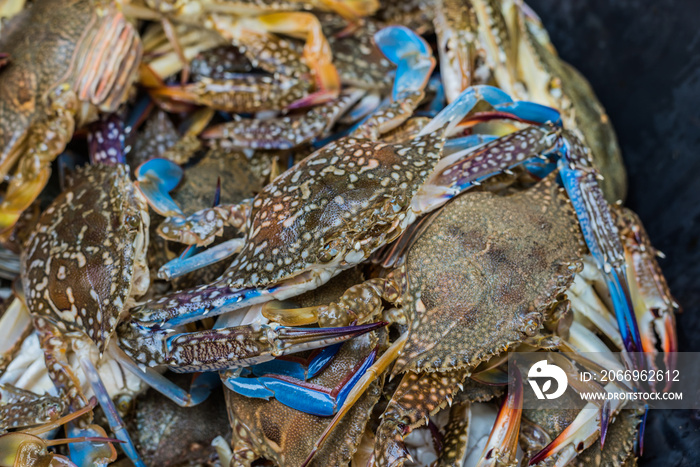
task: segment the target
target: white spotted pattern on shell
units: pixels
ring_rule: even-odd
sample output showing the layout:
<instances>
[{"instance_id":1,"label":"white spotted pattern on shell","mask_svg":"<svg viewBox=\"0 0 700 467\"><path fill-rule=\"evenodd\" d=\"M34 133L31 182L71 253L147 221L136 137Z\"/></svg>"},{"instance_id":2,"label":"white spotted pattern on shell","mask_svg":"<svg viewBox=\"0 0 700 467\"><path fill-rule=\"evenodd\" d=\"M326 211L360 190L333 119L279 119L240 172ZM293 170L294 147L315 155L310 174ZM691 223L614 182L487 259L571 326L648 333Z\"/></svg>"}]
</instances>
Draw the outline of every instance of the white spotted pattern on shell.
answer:
<instances>
[{"instance_id":1,"label":"white spotted pattern on shell","mask_svg":"<svg viewBox=\"0 0 700 467\"><path fill-rule=\"evenodd\" d=\"M230 287L257 286L275 283L316 267L333 262L339 266L338 271L358 263L367 258L371 252L402 232L398 226L409 214L411 200L432 173L435 165L439 160L444 141L442 129L405 143L392 145L363 139L345 138L328 145L310 156L293 169L284 173L265 188L254 200L246 245L221 280Z\"/></svg>"},{"instance_id":2,"label":"white spotted pattern on shell","mask_svg":"<svg viewBox=\"0 0 700 467\"><path fill-rule=\"evenodd\" d=\"M148 274L140 274L144 264L149 220L145 201L136 190L129 178L128 166L91 165L78 170L75 183L59 195L43 214L23 253L22 264L22 278L28 306L33 315L46 318L64 331L80 331L88 335L103 351L133 291L141 293L148 288Z\"/></svg>"}]
</instances>

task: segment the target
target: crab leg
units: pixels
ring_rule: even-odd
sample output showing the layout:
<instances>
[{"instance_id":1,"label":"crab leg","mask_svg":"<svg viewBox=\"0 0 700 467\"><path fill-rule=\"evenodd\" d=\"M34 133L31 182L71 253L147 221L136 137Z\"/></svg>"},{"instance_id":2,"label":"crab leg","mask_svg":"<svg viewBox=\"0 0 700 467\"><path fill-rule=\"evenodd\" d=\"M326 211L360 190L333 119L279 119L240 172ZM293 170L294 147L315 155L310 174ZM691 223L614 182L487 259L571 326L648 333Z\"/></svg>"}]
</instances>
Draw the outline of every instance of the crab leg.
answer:
<instances>
[{"instance_id":1,"label":"crab leg","mask_svg":"<svg viewBox=\"0 0 700 467\"><path fill-rule=\"evenodd\" d=\"M608 205L597 182L597 173L588 160L585 148L572 134L565 132L560 142L563 154L558 164L563 183L576 211L585 240L599 268L604 272L613 303L618 325L627 352L643 352L643 349L629 289L623 248ZM641 368L642 362L635 362Z\"/></svg>"},{"instance_id":2,"label":"crab leg","mask_svg":"<svg viewBox=\"0 0 700 467\"><path fill-rule=\"evenodd\" d=\"M397 66L396 75L392 92L392 102L376 111L353 132L354 136L376 140L380 135L397 127L408 119L422 100L424 96L424 89L427 84L435 64L430 47L422 38L409 29L401 26L391 26L378 31L374 37L375 42L385 56Z\"/></svg>"},{"instance_id":3,"label":"crab leg","mask_svg":"<svg viewBox=\"0 0 700 467\"><path fill-rule=\"evenodd\" d=\"M674 311L678 306L671 294L662 272L655 258L658 254L652 245L640 220L632 211L624 208L618 208L613 211L621 234L627 267L631 277L630 292L635 305L636 317L640 325L642 347L648 358L649 368L656 368L655 361L657 354L657 335L664 353L664 362L666 369L675 370L677 345Z\"/></svg>"},{"instance_id":4,"label":"crab leg","mask_svg":"<svg viewBox=\"0 0 700 467\"><path fill-rule=\"evenodd\" d=\"M218 15L212 18L214 29L227 39L245 47L246 55L255 63L267 71L274 74L273 78L252 73L240 75L226 80L218 80L206 79L182 86L167 86L159 85L151 88L148 93L157 98L206 106L218 110L230 112L255 112L265 110L280 110L301 99L307 94L311 86L306 76L310 72L293 46L286 40L260 31L261 26L254 17L236 20Z\"/></svg>"},{"instance_id":5,"label":"crab leg","mask_svg":"<svg viewBox=\"0 0 700 467\"><path fill-rule=\"evenodd\" d=\"M403 440L412 430L422 425L429 423L429 416L436 414L441 409L452 404L453 397L460 389L468 371L463 369L450 372L437 372L420 374L409 371L404 375L387 408L383 414L381 423L376 433L375 457L380 465L400 465L403 460L411 458Z\"/></svg>"},{"instance_id":6,"label":"crab leg","mask_svg":"<svg viewBox=\"0 0 700 467\"><path fill-rule=\"evenodd\" d=\"M122 325L120 335L121 347L127 355L141 364L150 366L166 365L176 372L214 371L244 367L270 360L278 356L328 346L368 332L386 325L384 322L337 328L298 328L286 327L275 324L256 324L188 333L178 333L146 327L135 320Z\"/></svg>"},{"instance_id":7,"label":"crab leg","mask_svg":"<svg viewBox=\"0 0 700 467\"><path fill-rule=\"evenodd\" d=\"M204 251L185 258L177 258L170 261L158 269L158 277L162 279L169 280L179 277L192 271L200 269L223 260L239 252L245 243L242 238L235 238L209 248Z\"/></svg>"},{"instance_id":8,"label":"crab leg","mask_svg":"<svg viewBox=\"0 0 700 467\"><path fill-rule=\"evenodd\" d=\"M268 400L272 396L284 405L309 414L321 416L331 416L342 406L351 390L374 362L378 349L374 349L365 360L359 363L336 388L330 389L293 378L281 375L267 375L254 378L239 377L225 379L225 384L236 393L249 397L260 398Z\"/></svg>"},{"instance_id":9,"label":"crab leg","mask_svg":"<svg viewBox=\"0 0 700 467\"><path fill-rule=\"evenodd\" d=\"M124 426L124 423L118 413L97 371L89 358L81 357L80 363L94 392L112 431L117 438L123 442L122 447L129 458L137 467L145 466L137 452L129 435Z\"/></svg>"},{"instance_id":10,"label":"crab leg","mask_svg":"<svg viewBox=\"0 0 700 467\"><path fill-rule=\"evenodd\" d=\"M450 409L449 421L444 429L444 447L439 458L439 465L452 465L459 466L464 465L468 454L467 448L468 444L470 427L472 418L471 411L471 402L467 401L455 403Z\"/></svg>"},{"instance_id":11,"label":"crab leg","mask_svg":"<svg viewBox=\"0 0 700 467\"><path fill-rule=\"evenodd\" d=\"M480 100L484 100L493 106L513 102L512 98L505 92L495 87L479 85L471 87L462 92L459 96L444 109L427 125L421 130L417 136L429 134L450 123L450 129L455 127L463 117L469 113Z\"/></svg>"},{"instance_id":12,"label":"crab leg","mask_svg":"<svg viewBox=\"0 0 700 467\"><path fill-rule=\"evenodd\" d=\"M323 326L346 326L354 321L365 322L373 317L378 311L382 310L382 301L385 300L391 303L395 303L399 296L399 285L392 278L374 278L352 287L345 292L336 302L329 305L324 305L295 309L287 309L267 303L263 307L263 315L269 319L279 323L291 325L308 324L316 322Z\"/></svg>"},{"instance_id":13,"label":"crab leg","mask_svg":"<svg viewBox=\"0 0 700 467\"><path fill-rule=\"evenodd\" d=\"M301 36L305 38L305 43L303 55L307 64L314 72L317 91L291 104L288 108L296 108L319 104L337 98L340 88L340 79L337 71L332 63L332 56L330 46L323 34L320 22L313 14L302 12L290 12L286 13L274 13L263 15L257 18L266 30L277 33Z\"/></svg>"},{"instance_id":14,"label":"crab leg","mask_svg":"<svg viewBox=\"0 0 700 467\"><path fill-rule=\"evenodd\" d=\"M478 464L480 466L511 465L516 462L516 455L520 426L520 421L522 413L523 393L522 378L516 365L509 365L513 372L511 376L514 382L507 396L503 401L496 420Z\"/></svg>"},{"instance_id":15,"label":"crab leg","mask_svg":"<svg viewBox=\"0 0 700 467\"><path fill-rule=\"evenodd\" d=\"M351 89L342 92L339 98L324 104L314 107L306 113L299 115L290 115L269 119L240 119L214 126L202 133L201 138L216 140L219 146L225 148L243 148L273 150L284 150L296 148L311 141L328 132L343 113L352 106L364 95L364 91L357 89Z\"/></svg>"}]
</instances>

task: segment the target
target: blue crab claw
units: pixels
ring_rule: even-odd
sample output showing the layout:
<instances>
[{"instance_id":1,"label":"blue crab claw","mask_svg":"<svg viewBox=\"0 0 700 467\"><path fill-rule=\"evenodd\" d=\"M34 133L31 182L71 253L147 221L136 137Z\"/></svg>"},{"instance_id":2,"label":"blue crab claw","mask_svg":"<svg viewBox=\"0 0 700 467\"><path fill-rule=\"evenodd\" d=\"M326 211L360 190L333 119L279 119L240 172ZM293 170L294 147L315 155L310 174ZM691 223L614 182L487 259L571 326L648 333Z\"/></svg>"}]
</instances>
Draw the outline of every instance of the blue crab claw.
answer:
<instances>
[{"instance_id":1,"label":"blue crab claw","mask_svg":"<svg viewBox=\"0 0 700 467\"><path fill-rule=\"evenodd\" d=\"M182 211L169 194L180 182L183 176L182 168L173 162L166 159L156 158L145 162L138 167L135 173L137 180L135 184L139 189L146 199L149 205L159 214L165 217L174 216L184 216Z\"/></svg>"},{"instance_id":2,"label":"blue crab claw","mask_svg":"<svg viewBox=\"0 0 700 467\"><path fill-rule=\"evenodd\" d=\"M232 390L244 396L267 399L273 397L283 404L296 410L306 413L319 416L331 416L335 414L338 408L342 406L351 390L373 364L376 358L378 350L376 347L365 359L356 366L336 388L331 389L286 376L273 374L252 378L240 377L226 379L225 384Z\"/></svg>"},{"instance_id":3,"label":"blue crab claw","mask_svg":"<svg viewBox=\"0 0 700 467\"><path fill-rule=\"evenodd\" d=\"M526 101L517 101L508 103L493 105L494 109L499 112L503 112L511 114L518 119L528 122L540 124L549 124L560 127L562 124L561 114L556 110L550 107L535 103Z\"/></svg>"},{"instance_id":4,"label":"blue crab claw","mask_svg":"<svg viewBox=\"0 0 700 467\"><path fill-rule=\"evenodd\" d=\"M262 376L270 374L281 375L305 381L317 375L333 358L337 353L342 345L342 343L315 350L306 360L293 355L280 357L273 360L252 366L245 370L256 376Z\"/></svg>"},{"instance_id":5,"label":"blue crab claw","mask_svg":"<svg viewBox=\"0 0 700 467\"><path fill-rule=\"evenodd\" d=\"M435 60L432 56L432 50L425 40L406 27L400 26L390 26L375 33L374 40L378 47L387 58L397 66L396 75L392 96L394 101L400 100L403 93L407 91L412 91L424 88L435 65Z\"/></svg>"},{"instance_id":6,"label":"blue crab claw","mask_svg":"<svg viewBox=\"0 0 700 467\"><path fill-rule=\"evenodd\" d=\"M110 427L116 438L123 442L122 447L125 453L136 467L145 467L145 463L141 459L128 433L125 428L124 423L118 413L116 408L105 387L97 371L91 361L85 357L81 357L80 362L81 366L94 392L107 420Z\"/></svg>"},{"instance_id":7,"label":"blue crab claw","mask_svg":"<svg viewBox=\"0 0 700 467\"><path fill-rule=\"evenodd\" d=\"M471 86L465 90L452 102L446 107L427 125L419 132L418 136L423 136L431 133L449 124L448 132L458 124L460 120L466 116L474 107L479 101L483 100L494 106L513 102L512 98L505 92L495 87L485 85Z\"/></svg>"},{"instance_id":8,"label":"blue crab claw","mask_svg":"<svg viewBox=\"0 0 700 467\"><path fill-rule=\"evenodd\" d=\"M72 461L77 467L91 467L97 465L105 465L117 459L116 452L111 443L122 443L122 440L113 440L108 438L103 428L97 425L90 425L82 429L78 429L73 422L69 422L66 426L66 435L74 442L67 443L70 451L70 457ZM83 442L90 441L90 443Z\"/></svg>"}]
</instances>

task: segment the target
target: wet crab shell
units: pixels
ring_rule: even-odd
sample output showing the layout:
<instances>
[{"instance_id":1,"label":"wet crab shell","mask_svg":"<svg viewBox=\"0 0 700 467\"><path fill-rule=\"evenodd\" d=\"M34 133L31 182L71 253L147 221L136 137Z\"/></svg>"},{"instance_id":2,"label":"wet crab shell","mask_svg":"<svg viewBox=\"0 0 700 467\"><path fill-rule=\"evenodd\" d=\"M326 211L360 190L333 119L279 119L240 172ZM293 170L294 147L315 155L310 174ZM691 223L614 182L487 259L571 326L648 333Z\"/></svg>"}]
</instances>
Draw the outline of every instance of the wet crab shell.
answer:
<instances>
[{"instance_id":1,"label":"wet crab shell","mask_svg":"<svg viewBox=\"0 0 700 467\"><path fill-rule=\"evenodd\" d=\"M255 199L247 230L246 244L221 281L233 287L258 286L276 283L314 269L326 276L324 282L337 273L365 259L382 244L398 236L413 214L410 202L428 178L439 158L444 141L439 130L419 140L393 145L361 139L347 138L332 143L311 155L267 185ZM355 148L351 154L347 147Z\"/></svg>"},{"instance_id":2,"label":"wet crab shell","mask_svg":"<svg viewBox=\"0 0 700 467\"><path fill-rule=\"evenodd\" d=\"M487 192L471 193L460 197L444 208L439 215L411 248L404 267L408 290L407 306L412 322L408 340L393 371L442 371L474 366L480 362L537 333L542 326L545 312L559 294L566 290L580 264L583 242L571 205L551 177L531 189L504 198Z\"/></svg>"},{"instance_id":3,"label":"wet crab shell","mask_svg":"<svg viewBox=\"0 0 700 467\"><path fill-rule=\"evenodd\" d=\"M75 183L60 194L43 214L21 257L21 273L28 306L33 315L48 319L64 331L77 331L87 334L103 351L131 297L143 294L149 286L149 276L145 258L148 242L147 231L149 223L147 204L130 180L128 166L92 165L78 171Z\"/></svg>"}]
</instances>

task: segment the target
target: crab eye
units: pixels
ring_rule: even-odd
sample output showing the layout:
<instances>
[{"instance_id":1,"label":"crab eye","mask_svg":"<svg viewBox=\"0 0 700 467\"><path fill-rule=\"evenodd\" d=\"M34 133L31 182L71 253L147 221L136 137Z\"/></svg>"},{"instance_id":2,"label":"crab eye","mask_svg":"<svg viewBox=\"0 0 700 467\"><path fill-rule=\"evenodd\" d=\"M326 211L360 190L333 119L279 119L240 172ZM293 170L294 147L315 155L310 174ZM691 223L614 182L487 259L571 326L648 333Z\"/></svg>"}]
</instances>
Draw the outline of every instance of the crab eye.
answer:
<instances>
[{"instance_id":1,"label":"crab eye","mask_svg":"<svg viewBox=\"0 0 700 467\"><path fill-rule=\"evenodd\" d=\"M127 395L122 394L118 396L116 403L116 407L120 415L125 416L130 412L133 404L133 398Z\"/></svg>"},{"instance_id":2,"label":"crab eye","mask_svg":"<svg viewBox=\"0 0 700 467\"><path fill-rule=\"evenodd\" d=\"M339 255L341 250L338 240L332 240L325 245L318 254L317 257L320 262L326 263L331 261Z\"/></svg>"}]
</instances>

